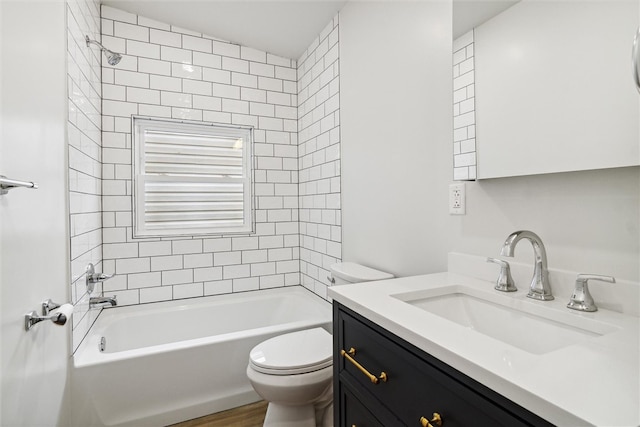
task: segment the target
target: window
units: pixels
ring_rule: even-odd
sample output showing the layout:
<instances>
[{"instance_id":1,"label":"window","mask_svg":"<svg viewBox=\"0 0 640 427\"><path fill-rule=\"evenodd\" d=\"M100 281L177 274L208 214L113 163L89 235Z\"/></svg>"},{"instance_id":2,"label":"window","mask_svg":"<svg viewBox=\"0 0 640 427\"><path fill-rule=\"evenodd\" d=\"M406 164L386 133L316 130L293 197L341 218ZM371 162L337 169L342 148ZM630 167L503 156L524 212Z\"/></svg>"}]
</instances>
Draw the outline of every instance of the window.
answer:
<instances>
[{"instance_id":1,"label":"window","mask_svg":"<svg viewBox=\"0 0 640 427\"><path fill-rule=\"evenodd\" d=\"M248 233L253 230L252 215L252 155L252 128L133 117L133 200L134 237L157 237L233 233Z\"/></svg>"}]
</instances>

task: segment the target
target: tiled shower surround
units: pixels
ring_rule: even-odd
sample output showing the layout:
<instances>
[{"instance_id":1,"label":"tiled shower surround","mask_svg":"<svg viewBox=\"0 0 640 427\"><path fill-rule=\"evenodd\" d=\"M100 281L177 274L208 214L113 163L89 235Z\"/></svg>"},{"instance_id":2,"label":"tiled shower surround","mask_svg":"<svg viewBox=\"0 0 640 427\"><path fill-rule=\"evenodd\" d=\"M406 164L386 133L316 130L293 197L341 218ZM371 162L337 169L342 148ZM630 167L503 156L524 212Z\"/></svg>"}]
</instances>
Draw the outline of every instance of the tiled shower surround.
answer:
<instances>
[{"instance_id":1,"label":"tiled shower surround","mask_svg":"<svg viewBox=\"0 0 640 427\"><path fill-rule=\"evenodd\" d=\"M95 40L100 40L100 8L99 1L87 0L70 0L66 3L67 29L68 118L67 127L68 142L70 235L71 239L71 302L75 304L73 320L73 341L76 347L95 319L98 312L88 310L88 297L84 277L86 265L92 262L99 272L102 268L101 166L101 102L100 95L101 63L100 52L95 46L87 47L84 39L86 35ZM100 293L99 285L95 292Z\"/></svg>"},{"instance_id":2,"label":"tiled shower surround","mask_svg":"<svg viewBox=\"0 0 640 427\"><path fill-rule=\"evenodd\" d=\"M473 30L453 41L453 50L454 122L454 180L476 180L476 149L475 138L476 134L475 117L475 90L474 35Z\"/></svg>"},{"instance_id":3,"label":"tiled shower surround","mask_svg":"<svg viewBox=\"0 0 640 427\"><path fill-rule=\"evenodd\" d=\"M326 287L316 283L327 264L340 258L339 149L337 97L337 47L329 54L328 37L337 42L337 17L302 57L300 62L242 46L104 6L102 10L102 41L107 48L124 54L122 61L114 67L102 62L102 148L103 270L117 275L103 284L105 295L117 295L119 306L301 284L301 228L302 232L304 286L326 298ZM202 237L132 239L131 154L131 114L143 116L254 126L255 234Z\"/></svg>"},{"instance_id":4,"label":"tiled shower surround","mask_svg":"<svg viewBox=\"0 0 640 427\"><path fill-rule=\"evenodd\" d=\"M299 157L300 231L301 237L300 260L302 284L316 293L326 298L328 269L330 265L341 259L341 204L340 181L339 48L338 15L325 28L298 61L298 119Z\"/></svg>"}]
</instances>

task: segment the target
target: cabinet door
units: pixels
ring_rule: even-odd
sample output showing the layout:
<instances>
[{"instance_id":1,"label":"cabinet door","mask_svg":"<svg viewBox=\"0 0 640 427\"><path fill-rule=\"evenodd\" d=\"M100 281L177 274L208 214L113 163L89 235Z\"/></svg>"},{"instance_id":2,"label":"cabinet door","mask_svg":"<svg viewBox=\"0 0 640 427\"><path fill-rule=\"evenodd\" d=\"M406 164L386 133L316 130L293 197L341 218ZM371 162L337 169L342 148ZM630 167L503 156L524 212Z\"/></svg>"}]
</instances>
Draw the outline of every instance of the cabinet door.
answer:
<instances>
[{"instance_id":1,"label":"cabinet door","mask_svg":"<svg viewBox=\"0 0 640 427\"><path fill-rule=\"evenodd\" d=\"M640 164L640 120L639 97L631 75L631 49L634 35L638 27L638 2L634 0L591 0L587 1L521 1L474 30L477 169L478 179L631 166Z\"/></svg>"},{"instance_id":2,"label":"cabinet door","mask_svg":"<svg viewBox=\"0 0 640 427\"><path fill-rule=\"evenodd\" d=\"M354 427L385 427L366 407L361 401L357 399L353 393L346 386L341 386L339 398L341 411L340 412L340 426Z\"/></svg>"}]
</instances>

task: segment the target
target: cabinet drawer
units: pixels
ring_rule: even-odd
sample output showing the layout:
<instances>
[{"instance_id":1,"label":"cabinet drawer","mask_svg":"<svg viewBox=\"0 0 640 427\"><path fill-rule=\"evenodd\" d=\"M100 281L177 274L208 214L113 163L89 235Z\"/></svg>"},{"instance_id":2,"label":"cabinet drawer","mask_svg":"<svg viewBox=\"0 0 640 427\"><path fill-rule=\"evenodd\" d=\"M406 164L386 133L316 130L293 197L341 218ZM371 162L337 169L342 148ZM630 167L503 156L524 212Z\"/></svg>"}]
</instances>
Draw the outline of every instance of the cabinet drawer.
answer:
<instances>
[{"instance_id":1,"label":"cabinet drawer","mask_svg":"<svg viewBox=\"0 0 640 427\"><path fill-rule=\"evenodd\" d=\"M479 392L470 387L474 381L460 373L454 377L451 373L439 368L427 360L433 358L368 321L342 308L337 312L335 327L338 333L337 350L355 348L354 359L373 375L377 376L384 372L387 376L387 381L380 380L376 385L352 363L344 357L337 357L337 370L340 376L346 378L369 393L399 419L406 426L420 426L420 417L430 418L435 411L443 417L443 424L448 427L465 426L505 426L550 425L543 420L503 398L513 406L505 408L494 400L492 394L498 395L485 387ZM527 414L522 417L521 411Z\"/></svg>"}]
</instances>

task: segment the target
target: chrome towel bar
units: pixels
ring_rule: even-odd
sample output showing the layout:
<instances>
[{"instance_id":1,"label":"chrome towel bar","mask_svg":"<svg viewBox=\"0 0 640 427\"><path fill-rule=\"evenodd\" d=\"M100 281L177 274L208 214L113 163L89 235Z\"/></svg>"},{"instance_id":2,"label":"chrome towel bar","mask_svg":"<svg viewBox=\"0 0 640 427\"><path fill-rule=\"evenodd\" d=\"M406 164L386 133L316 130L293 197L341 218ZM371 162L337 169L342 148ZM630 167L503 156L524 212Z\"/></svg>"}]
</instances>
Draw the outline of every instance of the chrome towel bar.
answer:
<instances>
[{"instance_id":1,"label":"chrome towel bar","mask_svg":"<svg viewBox=\"0 0 640 427\"><path fill-rule=\"evenodd\" d=\"M38 188L38 184L34 182L24 181L9 179L2 175L0 175L0 195L7 194L9 190L14 188L21 187L37 189Z\"/></svg>"}]
</instances>

